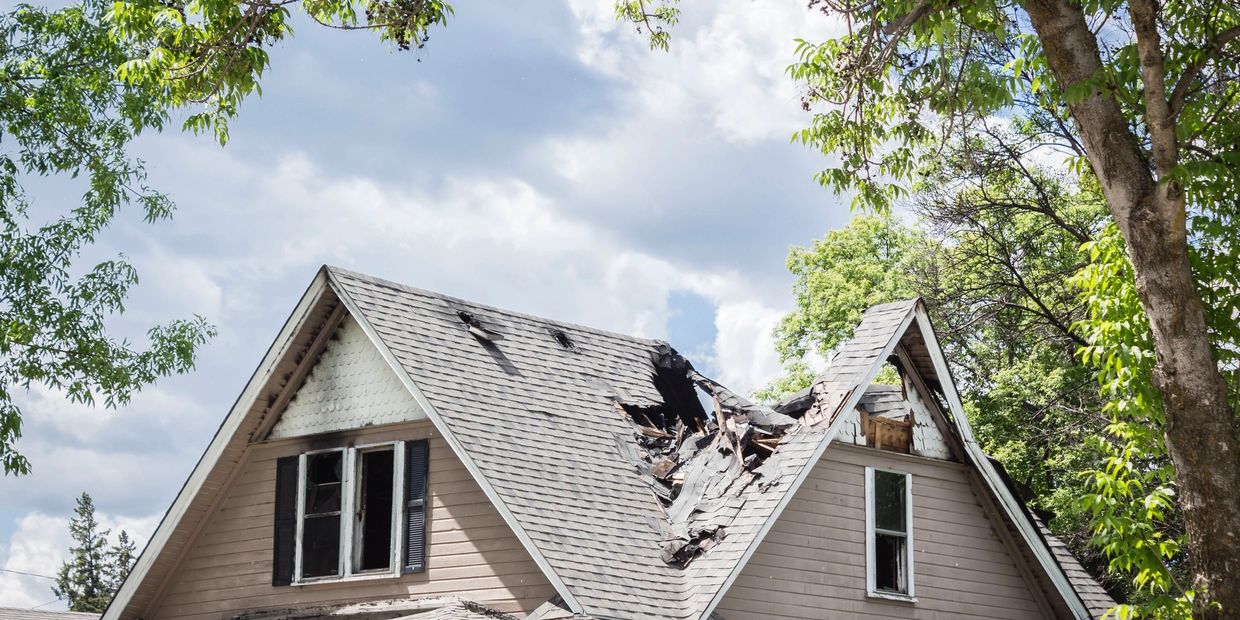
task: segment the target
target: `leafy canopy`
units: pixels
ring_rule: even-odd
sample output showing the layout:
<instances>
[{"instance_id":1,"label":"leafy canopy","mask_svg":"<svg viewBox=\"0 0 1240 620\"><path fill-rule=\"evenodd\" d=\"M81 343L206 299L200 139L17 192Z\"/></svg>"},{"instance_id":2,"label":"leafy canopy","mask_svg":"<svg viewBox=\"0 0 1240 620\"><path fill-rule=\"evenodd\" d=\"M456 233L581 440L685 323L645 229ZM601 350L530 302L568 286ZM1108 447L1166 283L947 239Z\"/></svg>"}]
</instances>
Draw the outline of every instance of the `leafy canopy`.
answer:
<instances>
[{"instance_id":1,"label":"leafy canopy","mask_svg":"<svg viewBox=\"0 0 1240 620\"><path fill-rule=\"evenodd\" d=\"M136 207L149 223L169 218L175 208L166 195L147 185L144 162L130 155L129 144L144 132L162 130L174 113L193 107L182 128L212 134L222 144L228 139L228 123L246 96L260 92L260 78L271 62L267 49L292 34L289 24L295 1L178 0L81 0L59 9L19 4L0 14L0 462L6 474L28 473L31 463L14 448L22 432L22 415L13 398L38 383L63 392L73 402L119 407L161 376L189 371L199 348L216 332L201 316L152 327L140 343L115 338L108 328L109 321L125 310L124 301L139 275L123 255L94 265L81 265L82 254L126 207ZM400 50L425 46L432 26L445 24L452 7L439 0L303 0L300 8L315 21L333 28L371 30ZM55 176L83 189L80 203L32 210L31 180Z\"/></svg>"}]
</instances>

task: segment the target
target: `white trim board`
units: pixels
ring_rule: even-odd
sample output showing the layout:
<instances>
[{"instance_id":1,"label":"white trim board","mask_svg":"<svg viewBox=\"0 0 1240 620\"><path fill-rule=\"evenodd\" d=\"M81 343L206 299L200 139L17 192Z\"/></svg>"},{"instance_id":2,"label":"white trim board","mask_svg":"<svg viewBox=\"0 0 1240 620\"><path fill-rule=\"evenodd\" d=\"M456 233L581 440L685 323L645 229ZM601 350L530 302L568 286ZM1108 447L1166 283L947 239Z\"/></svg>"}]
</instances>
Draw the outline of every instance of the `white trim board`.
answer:
<instances>
[{"instance_id":1,"label":"white trim board","mask_svg":"<svg viewBox=\"0 0 1240 620\"><path fill-rule=\"evenodd\" d=\"M967 456L1011 520L1076 618L1083 620L1090 620L1092 617L1050 550L1026 514L1019 501L1014 497L973 436L951 374L932 328L928 314L922 304L918 303L915 308L918 325L936 371L940 376L940 384L948 402L949 412L957 426Z\"/></svg>"}]
</instances>

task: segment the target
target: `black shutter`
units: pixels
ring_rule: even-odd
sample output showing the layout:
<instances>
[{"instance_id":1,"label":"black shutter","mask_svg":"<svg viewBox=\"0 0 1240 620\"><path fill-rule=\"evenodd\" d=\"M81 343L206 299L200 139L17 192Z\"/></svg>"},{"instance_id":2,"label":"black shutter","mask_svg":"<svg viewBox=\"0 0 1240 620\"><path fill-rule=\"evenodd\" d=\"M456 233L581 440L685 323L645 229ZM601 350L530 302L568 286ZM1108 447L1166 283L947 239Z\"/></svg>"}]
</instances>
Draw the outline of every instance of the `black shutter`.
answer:
<instances>
[{"instance_id":1,"label":"black shutter","mask_svg":"<svg viewBox=\"0 0 1240 620\"><path fill-rule=\"evenodd\" d=\"M290 585L293 577L295 556L297 500L299 456L290 456L277 459L276 467L275 501L274 510L273 561L272 586Z\"/></svg>"},{"instance_id":2,"label":"black shutter","mask_svg":"<svg viewBox=\"0 0 1240 620\"><path fill-rule=\"evenodd\" d=\"M405 548L402 573L415 573L424 571L426 567L427 533L427 483L429 442L424 440L406 442L405 479L406 494L405 499L406 525Z\"/></svg>"}]
</instances>

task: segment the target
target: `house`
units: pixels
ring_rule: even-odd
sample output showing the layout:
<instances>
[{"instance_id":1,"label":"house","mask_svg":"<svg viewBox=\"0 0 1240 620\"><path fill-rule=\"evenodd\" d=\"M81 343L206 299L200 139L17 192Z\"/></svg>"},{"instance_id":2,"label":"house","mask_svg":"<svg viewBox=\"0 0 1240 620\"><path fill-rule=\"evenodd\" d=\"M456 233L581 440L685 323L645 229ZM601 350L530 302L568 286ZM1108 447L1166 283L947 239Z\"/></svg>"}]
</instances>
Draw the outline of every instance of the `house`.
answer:
<instances>
[{"instance_id":1,"label":"house","mask_svg":"<svg viewBox=\"0 0 1240 620\"><path fill-rule=\"evenodd\" d=\"M873 307L812 388L771 408L755 405L701 374L668 344L497 309L326 266L320 270L224 421L106 613L103 620L353 618L703 619L802 618L1098 618L1113 602L1022 503L1003 472L976 444L922 302L915 300ZM895 370L899 385L873 384L885 366Z\"/></svg>"}]
</instances>

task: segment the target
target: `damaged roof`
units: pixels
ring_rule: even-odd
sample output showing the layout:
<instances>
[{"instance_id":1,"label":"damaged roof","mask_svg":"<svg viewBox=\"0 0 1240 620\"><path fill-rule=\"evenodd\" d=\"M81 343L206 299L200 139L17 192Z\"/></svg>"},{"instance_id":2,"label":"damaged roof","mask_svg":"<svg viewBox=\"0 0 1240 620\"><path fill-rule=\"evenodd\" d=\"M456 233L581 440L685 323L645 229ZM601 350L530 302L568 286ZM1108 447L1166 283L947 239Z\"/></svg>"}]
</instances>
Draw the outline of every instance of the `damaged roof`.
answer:
<instances>
[{"instance_id":1,"label":"damaged roof","mask_svg":"<svg viewBox=\"0 0 1240 620\"><path fill-rule=\"evenodd\" d=\"M220 474L228 458L239 459L246 439L256 437L269 411L252 385L278 375L278 360L303 350L313 335L297 336L300 315L330 315L337 299L371 339L561 595L531 617L706 619L831 440L845 411L853 410L897 344L904 344L921 376L943 387L948 402L956 396L933 341L907 330L915 318L928 322L917 299L873 307L812 389L772 408L754 404L699 373L668 344L494 308L332 267L324 267L281 334L291 345L278 340L160 526L105 618L141 606L137 585L181 543L173 531L192 527L192 501L212 486L202 482ZM1039 558L1067 584L1053 554L1038 537ZM1014 521L1027 524L1036 539L1037 529L1023 515ZM1074 593L1070 606L1084 608Z\"/></svg>"},{"instance_id":2,"label":"damaged roof","mask_svg":"<svg viewBox=\"0 0 1240 620\"><path fill-rule=\"evenodd\" d=\"M475 468L520 536L528 537L536 560L544 562L570 610L600 618L699 618L709 615L796 487L829 444L841 412L853 410L897 344L904 344L926 380L951 384L932 363L927 341L908 329L922 307L918 299L880 305L867 311L853 338L840 349L795 418L748 401L700 374L665 342L622 335L493 308L335 268L327 268L346 305L362 318L427 401L432 415L458 443L466 466ZM701 407L695 388L713 406Z\"/></svg>"}]
</instances>

